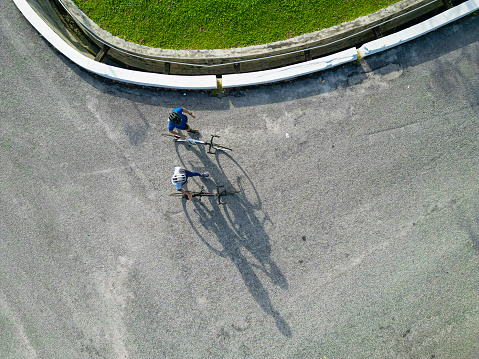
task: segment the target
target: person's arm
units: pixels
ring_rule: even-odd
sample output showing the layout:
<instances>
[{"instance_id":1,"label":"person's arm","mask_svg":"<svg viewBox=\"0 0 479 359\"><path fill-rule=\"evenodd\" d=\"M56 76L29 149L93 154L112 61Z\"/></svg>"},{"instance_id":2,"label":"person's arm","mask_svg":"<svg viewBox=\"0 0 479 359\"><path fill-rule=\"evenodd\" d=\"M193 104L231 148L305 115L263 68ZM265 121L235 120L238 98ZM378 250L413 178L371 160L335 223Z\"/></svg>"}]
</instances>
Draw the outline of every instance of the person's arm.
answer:
<instances>
[{"instance_id":1,"label":"person's arm","mask_svg":"<svg viewBox=\"0 0 479 359\"><path fill-rule=\"evenodd\" d=\"M185 108L183 108L183 112L185 112L190 115L194 118L196 118L196 116L194 115L195 114Z\"/></svg>"},{"instance_id":2,"label":"person's arm","mask_svg":"<svg viewBox=\"0 0 479 359\"><path fill-rule=\"evenodd\" d=\"M182 188L180 191L182 193L187 196L190 201L193 197L194 196L190 193L186 191Z\"/></svg>"}]
</instances>

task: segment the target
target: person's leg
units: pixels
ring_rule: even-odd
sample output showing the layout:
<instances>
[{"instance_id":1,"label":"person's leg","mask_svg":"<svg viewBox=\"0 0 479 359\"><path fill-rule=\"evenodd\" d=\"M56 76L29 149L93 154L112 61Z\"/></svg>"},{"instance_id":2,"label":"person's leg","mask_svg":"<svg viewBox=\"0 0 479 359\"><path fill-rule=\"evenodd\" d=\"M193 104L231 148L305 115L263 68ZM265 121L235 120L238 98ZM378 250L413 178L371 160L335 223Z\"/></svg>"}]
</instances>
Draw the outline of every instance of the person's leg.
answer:
<instances>
[{"instance_id":1,"label":"person's leg","mask_svg":"<svg viewBox=\"0 0 479 359\"><path fill-rule=\"evenodd\" d=\"M201 174L197 172L190 171L185 169L185 173L187 177L189 177L200 176Z\"/></svg>"},{"instance_id":2,"label":"person's leg","mask_svg":"<svg viewBox=\"0 0 479 359\"><path fill-rule=\"evenodd\" d=\"M202 177L209 177L209 173L208 172L202 173L195 172L191 171L189 171L185 169L186 176L189 177L197 176Z\"/></svg>"},{"instance_id":3,"label":"person's leg","mask_svg":"<svg viewBox=\"0 0 479 359\"><path fill-rule=\"evenodd\" d=\"M189 133L193 134L197 134L200 133L196 130L192 129L191 128L188 123L188 118L186 115L186 119L185 130Z\"/></svg>"}]
</instances>

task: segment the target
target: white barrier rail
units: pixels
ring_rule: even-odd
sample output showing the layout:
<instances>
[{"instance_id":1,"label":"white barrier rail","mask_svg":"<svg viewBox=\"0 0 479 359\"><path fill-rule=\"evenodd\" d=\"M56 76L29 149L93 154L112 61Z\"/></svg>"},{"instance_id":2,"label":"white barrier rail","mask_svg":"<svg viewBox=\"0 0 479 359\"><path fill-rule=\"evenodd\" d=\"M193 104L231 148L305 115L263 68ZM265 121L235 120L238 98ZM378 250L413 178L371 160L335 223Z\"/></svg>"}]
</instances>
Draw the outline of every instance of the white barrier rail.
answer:
<instances>
[{"instance_id":1,"label":"white barrier rail","mask_svg":"<svg viewBox=\"0 0 479 359\"><path fill-rule=\"evenodd\" d=\"M351 48L322 58L270 70L237 74L225 75L222 76L222 87L227 88L258 85L268 83L287 80L293 78L328 69L357 59L357 52L356 48Z\"/></svg>"},{"instance_id":2,"label":"white barrier rail","mask_svg":"<svg viewBox=\"0 0 479 359\"><path fill-rule=\"evenodd\" d=\"M479 9L479 0L468 0L468 1L437 15L425 21L406 29L393 34L367 43L363 45L357 50L360 57L365 57L400 45L404 43L415 39L461 18Z\"/></svg>"},{"instance_id":3,"label":"white barrier rail","mask_svg":"<svg viewBox=\"0 0 479 359\"><path fill-rule=\"evenodd\" d=\"M276 69L255 72L225 75L222 76L222 88L229 88L258 85L282 81L335 67L356 60L358 56L365 57L400 45L446 25L479 9L479 0L469 0L457 6L418 24L394 34L363 44L359 49L351 48L329 56ZM139 85L175 89L206 90L217 89L217 80L215 75L188 76L180 75L168 75L130 70L108 65L94 60L85 56L69 45L55 32L50 28L25 0L13 0L17 7L37 31L53 46L64 55L79 66L97 75L117 81Z\"/></svg>"},{"instance_id":4,"label":"white barrier rail","mask_svg":"<svg viewBox=\"0 0 479 359\"><path fill-rule=\"evenodd\" d=\"M64 55L79 66L93 73L114 80L139 85L176 89L191 89L195 90L202 89L217 89L217 81L215 75L190 76L174 75L169 75L136 71L121 68L112 66L98 62L83 55L69 45L43 21L40 17L30 6L25 0L13 0L15 4L25 17L40 34L53 46Z\"/></svg>"}]
</instances>

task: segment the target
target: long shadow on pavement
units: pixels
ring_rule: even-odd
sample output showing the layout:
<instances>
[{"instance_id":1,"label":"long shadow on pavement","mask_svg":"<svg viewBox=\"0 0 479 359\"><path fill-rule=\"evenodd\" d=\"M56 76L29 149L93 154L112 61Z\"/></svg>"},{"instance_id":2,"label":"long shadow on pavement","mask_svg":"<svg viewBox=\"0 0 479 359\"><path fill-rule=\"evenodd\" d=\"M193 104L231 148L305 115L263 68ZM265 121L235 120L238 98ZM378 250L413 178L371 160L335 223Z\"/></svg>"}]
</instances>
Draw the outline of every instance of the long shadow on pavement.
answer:
<instances>
[{"instance_id":1,"label":"long shadow on pavement","mask_svg":"<svg viewBox=\"0 0 479 359\"><path fill-rule=\"evenodd\" d=\"M274 307L269 294L256 273L255 269L260 270L269 277L272 283L283 289L288 289L288 284L286 279L271 257L270 239L264 228L266 222L271 220L262 211L261 200L250 178L241 166L230 156L219 151L215 155L216 163L211 160L204 148L196 149L191 148L203 163L204 167L212 174L213 181L205 179L204 183L208 191L215 191L217 184L224 185L226 190L234 188L239 189L240 193L224 198L225 204L219 204L215 197L202 200L192 199L194 208L192 212L190 201L183 200L183 208L187 219L200 240L214 253L219 256L230 259L241 275L245 284L256 303L261 307L263 311L274 319L277 327L281 334L288 337L292 336L291 330L288 324ZM215 234L221 247L209 243L201 234L192 216L199 217L199 222L205 231ZM234 186L227 177L222 162L227 162L237 171ZM182 165L191 170L197 170L184 162L179 153L177 145L177 153ZM253 201L249 200L244 191L247 187L254 197ZM248 259L243 250L244 248L255 260ZM258 218L259 211L263 219Z\"/></svg>"}]
</instances>

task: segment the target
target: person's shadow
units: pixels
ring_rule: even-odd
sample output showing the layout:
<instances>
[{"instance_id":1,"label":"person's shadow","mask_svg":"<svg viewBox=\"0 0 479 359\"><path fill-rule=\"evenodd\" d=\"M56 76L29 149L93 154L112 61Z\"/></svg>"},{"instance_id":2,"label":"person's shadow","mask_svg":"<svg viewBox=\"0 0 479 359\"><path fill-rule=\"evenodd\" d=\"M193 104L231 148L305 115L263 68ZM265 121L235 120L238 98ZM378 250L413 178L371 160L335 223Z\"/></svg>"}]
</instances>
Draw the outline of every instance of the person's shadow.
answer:
<instances>
[{"instance_id":1,"label":"person's shadow","mask_svg":"<svg viewBox=\"0 0 479 359\"><path fill-rule=\"evenodd\" d=\"M260 270L266 274L274 284L283 289L288 289L288 283L278 267L271 258L271 252L270 239L264 228L265 223L271 220L262 210L261 200L250 178L241 166L229 155L219 150L215 155L208 154L203 146L185 146L196 154L212 177L214 181L202 181L210 193L216 191L216 185L223 185L225 190L238 189L240 193L222 198L227 204L219 204L215 197L202 198L202 202L195 197L191 202L183 199L183 209L190 224L198 236L212 252L222 257L229 258L237 268L243 279L246 286L254 299L263 310L274 319L277 327L282 334L288 337L292 336L291 330L288 324L273 306L269 294L256 274L254 269ZM193 221L193 216L199 216L199 222L205 230L216 235L220 246L211 244L201 235L200 230L196 226L197 221ZM183 167L193 171L198 170L193 164L185 164L178 150L185 144L177 144L176 151ZM225 172L226 163L235 177L235 186L231 183ZM255 260L248 260L243 250L247 251L253 256ZM247 190L250 198L245 194ZM215 162L210 159L215 158Z\"/></svg>"}]
</instances>

